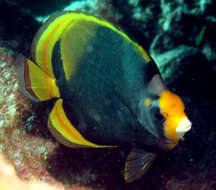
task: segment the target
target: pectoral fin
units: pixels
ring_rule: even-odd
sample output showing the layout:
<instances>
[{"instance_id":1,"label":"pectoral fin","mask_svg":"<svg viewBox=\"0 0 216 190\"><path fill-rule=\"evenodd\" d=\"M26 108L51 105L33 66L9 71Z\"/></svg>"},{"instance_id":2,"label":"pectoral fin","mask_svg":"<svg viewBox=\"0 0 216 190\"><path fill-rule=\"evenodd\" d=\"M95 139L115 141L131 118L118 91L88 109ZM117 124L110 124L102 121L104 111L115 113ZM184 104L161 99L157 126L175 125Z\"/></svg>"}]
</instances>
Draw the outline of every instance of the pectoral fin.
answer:
<instances>
[{"instance_id":1,"label":"pectoral fin","mask_svg":"<svg viewBox=\"0 0 216 190\"><path fill-rule=\"evenodd\" d=\"M126 161L124 172L124 178L127 183L140 179L149 169L157 156L157 154L149 152L147 152L141 149L133 149L129 154Z\"/></svg>"}]
</instances>

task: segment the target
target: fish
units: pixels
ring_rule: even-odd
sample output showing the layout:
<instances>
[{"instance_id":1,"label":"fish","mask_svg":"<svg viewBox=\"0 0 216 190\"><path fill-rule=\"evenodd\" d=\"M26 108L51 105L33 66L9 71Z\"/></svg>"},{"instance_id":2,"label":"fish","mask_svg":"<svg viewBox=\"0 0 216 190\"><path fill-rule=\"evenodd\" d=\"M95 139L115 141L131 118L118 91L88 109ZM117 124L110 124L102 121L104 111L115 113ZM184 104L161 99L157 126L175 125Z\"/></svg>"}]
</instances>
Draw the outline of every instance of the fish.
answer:
<instances>
[{"instance_id":1,"label":"fish","mask_svg":"<svg viewBox=\"0 0 216 190\"><path fill-rule=\"evenodd\" d=\"M183 102L179 96L169 90L165 85L156 64L149 54L137 43L128 36L121 28L102 18L81 12L67 11L62 11L54 14L43 24L36 34L33 40L31 50L31 58L24 58L23 70L21 71L23 84L24 93L32 99L36 101L43 101L54 100L55 102L53 107L49 114L47 125L51 133L59 142L68 147L73 148L110 148L125 147L131 150L126 159L124 170L124 179L126 183L138 180L150 169L154 161L161 152L172 150L183 137L185 133L189 131L192 125L185 112L185 107Z\"/></svg>"}]
</instances>

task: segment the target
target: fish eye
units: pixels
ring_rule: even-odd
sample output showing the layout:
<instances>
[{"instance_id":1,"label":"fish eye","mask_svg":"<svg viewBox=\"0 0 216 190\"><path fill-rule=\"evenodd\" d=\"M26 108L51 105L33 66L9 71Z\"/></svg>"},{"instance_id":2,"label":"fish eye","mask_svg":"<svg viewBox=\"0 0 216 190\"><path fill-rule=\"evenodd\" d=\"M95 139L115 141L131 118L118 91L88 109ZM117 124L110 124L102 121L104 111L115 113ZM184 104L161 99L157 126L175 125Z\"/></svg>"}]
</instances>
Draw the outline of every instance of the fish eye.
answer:
<instances>
[{"instance_id":1,"label":"fish eye","mask_svg":"<svg viewBox=\"0 0 216 190\"><path fill-rule=\"evenodd\" d=\"M151 109L153 110L151 110L153 118L155 118L155 120L156 120L161 123L162 123L166 120L165 119L161 112L159 108L155 107L153 108Z\"/></svg>"}]
</instances>

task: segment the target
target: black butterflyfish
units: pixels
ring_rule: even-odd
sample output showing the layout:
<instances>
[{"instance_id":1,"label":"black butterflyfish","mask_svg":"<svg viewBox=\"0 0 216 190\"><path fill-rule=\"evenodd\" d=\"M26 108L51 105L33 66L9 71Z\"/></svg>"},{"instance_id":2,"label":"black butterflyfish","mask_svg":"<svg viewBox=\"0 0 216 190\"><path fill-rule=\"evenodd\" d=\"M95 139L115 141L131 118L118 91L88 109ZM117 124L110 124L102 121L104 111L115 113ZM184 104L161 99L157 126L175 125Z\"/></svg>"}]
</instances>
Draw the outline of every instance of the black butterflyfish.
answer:
<instances>
[{"instance_id":1,"label":"black butterflyfish","mask_svg":"<svg viewBox=\"0 0 216 190\"><path fill-rule=\"evenodd\" d=\"M54 99L56 100L48 118L48 128L58 141L66 146L73 148L104 148L127 147L132 148L127 157L124 170L124 178L127 183L141 178L148 170L159 153L169 150L176 146L185 133L191 129L191 123L184 111L185 107L180 97L170 91L164 84L158 69L155 63L145 50L118 27L103 19L80 12L67 11L63 11L55 14L48 19L42 26L36 34L32 43L31 54L31 59L24 59L23 77L25 92L33 99L39 101L44 101Z\"/></svg>"}]
</instances>

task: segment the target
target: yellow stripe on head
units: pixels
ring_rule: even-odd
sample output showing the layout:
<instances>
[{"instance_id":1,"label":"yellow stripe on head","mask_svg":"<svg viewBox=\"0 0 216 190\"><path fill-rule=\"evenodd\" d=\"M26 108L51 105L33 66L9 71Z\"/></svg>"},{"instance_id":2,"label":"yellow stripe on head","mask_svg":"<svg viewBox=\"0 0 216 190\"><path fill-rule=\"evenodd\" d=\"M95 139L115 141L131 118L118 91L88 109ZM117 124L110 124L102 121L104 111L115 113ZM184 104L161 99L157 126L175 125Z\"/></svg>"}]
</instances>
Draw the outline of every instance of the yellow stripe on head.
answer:
<instances>
[{"instance_id":1,"label":"yellow stripe on head","mask_svg":"<svg viewBox=\"0 0 216 190\"><path fill-rule=\"evenodd\" d=\"M72 143L89 147L100 148L111 147L115 147L113 146L99 145L92 143L84 138L76 128L71 123L68 119L66 115L62 106L63 99L58 99L55 105L50 114L49 118L52 123L53 127L68 141Z\"/></svg>"},{"instance_id":2,"label":"yellow stripe on head","mask_svg":"<svg viewBox=\"0 0 216 190\"><path fill-rule=\"evenodd\" d=\"M180 137L181 138L183 135L183 133L187 132L190 128L190 123L184 111L185 108L183 103L179 96L175 95L175 94L168 90L164 90L161 94L159 100L159 106L161 110L163 115L166 119L164 124L165 126L165 131L166 137L173 141L177 143ZM177 128L179 127L185 127L185 131L183 131L182 130L182 135L179 134ZM184 119L188 121L183 125L187 125L188 126L180 126L182 124L181 123Z\"/></svg>"}]
</instances>

